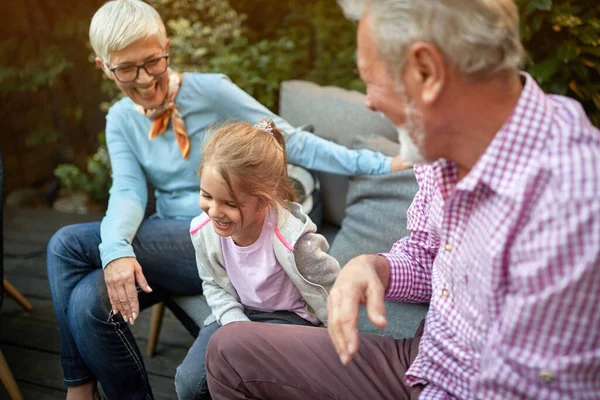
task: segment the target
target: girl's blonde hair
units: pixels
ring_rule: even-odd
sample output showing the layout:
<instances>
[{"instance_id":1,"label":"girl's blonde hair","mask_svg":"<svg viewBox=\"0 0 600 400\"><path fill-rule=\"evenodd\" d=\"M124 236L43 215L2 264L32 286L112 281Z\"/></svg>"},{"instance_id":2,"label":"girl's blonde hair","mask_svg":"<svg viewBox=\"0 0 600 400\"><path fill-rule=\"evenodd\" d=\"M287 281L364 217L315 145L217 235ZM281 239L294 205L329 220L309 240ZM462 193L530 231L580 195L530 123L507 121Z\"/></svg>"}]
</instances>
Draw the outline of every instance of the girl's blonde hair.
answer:
<instances>
[{"instance_id":1,"label":"girl's blonde hair","mask_svg":"<svg viewBox=\"0 0 600 400\"><path fill-rule=\"evenodd\" d=\"M284 136L272 121L263 121L259 124L253 125L242 122L228 124L221 127L209 136L202 151L202 160L198 168L198 175L202 173L203 168L210 166L222 179L234 201L238 202L232 187L232 177L237 177L240 190L249 195L259 197L269 206L288 208L287 202L297 200L296 194L287 172L287 159Z\"/></svg>"}]
</instances>

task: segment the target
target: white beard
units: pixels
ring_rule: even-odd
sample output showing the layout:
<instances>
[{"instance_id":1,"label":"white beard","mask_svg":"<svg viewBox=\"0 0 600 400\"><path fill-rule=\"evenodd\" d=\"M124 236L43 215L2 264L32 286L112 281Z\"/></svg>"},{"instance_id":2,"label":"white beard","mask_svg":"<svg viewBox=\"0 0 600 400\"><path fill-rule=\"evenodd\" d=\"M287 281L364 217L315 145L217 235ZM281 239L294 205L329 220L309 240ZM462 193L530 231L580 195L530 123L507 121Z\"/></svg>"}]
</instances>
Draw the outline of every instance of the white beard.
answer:
<instances>
[{"instance_id":1,"label":"white beard","mask_svg":"<svg viewBox=\"0 0 600 400\"><path fill-rule=\"evenodd\" d=\"M395 126L398 134L398 141L400 145L400 155L403 160L407 162L416 163L421 163L425 161L420 149L417 144L413 141L408 132L407 127Z\"/></svg>"}]
</instances>

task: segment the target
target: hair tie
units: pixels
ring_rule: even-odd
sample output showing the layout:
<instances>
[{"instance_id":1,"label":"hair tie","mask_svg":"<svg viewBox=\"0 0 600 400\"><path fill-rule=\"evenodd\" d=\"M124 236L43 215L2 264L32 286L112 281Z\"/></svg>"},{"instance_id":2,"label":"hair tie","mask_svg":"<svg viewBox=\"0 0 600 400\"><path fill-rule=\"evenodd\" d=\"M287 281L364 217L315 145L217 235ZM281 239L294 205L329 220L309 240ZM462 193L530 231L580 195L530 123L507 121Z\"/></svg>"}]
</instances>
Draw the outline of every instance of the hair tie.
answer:
<instances>
[{"instance_id":1,"label":"hair tie","mask_svg":"<svg viewBox=\"0 0 600 400\"><path fill-rule=\"evenodd\" d=\"M267 132L272 135L273 135L274 122L271 120L264 120L254 125L254 127L263 131Z\"/></svg>"}]
</instances>

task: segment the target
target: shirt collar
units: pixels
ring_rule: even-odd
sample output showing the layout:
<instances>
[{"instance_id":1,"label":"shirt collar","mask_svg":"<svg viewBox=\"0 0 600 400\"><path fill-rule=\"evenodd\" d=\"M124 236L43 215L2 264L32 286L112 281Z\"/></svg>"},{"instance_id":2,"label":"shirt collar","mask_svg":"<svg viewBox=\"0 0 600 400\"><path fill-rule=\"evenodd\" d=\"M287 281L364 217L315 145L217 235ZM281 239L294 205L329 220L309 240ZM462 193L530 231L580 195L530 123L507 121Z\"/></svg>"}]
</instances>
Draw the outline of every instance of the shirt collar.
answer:
<instances>
[{"instance_id":1,"label":"shirt collar","mask_svg":"<svg viewBox=\"0 0 600 400\"><path fill-rule=\"evenodd\" d=\"M512 114L495 136L485 151L467 175L457 184L456 189L470 191L474 190L478 184L482 183L498 194L514 197L519 195L520 177L536 163L537 155L544 148L550 127L551 119L551 107L545 94L532 77L526 73L522 73L525 83L519 99Z\"/></svg>"}]
</instances>

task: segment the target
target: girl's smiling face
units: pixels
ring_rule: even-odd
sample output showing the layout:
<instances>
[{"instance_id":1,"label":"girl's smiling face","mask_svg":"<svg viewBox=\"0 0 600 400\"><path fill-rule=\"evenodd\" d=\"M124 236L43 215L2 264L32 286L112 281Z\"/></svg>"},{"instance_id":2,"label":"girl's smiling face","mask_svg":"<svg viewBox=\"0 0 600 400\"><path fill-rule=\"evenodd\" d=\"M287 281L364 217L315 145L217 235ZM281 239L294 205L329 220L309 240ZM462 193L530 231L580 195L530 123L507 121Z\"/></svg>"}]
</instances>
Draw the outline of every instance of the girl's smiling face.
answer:
<instances>
[{"instance_id":1,"label":"girl's smiling face","mask_svg":"<svg viewBox=\"0 0 600 400\"><path fill-rule=\"evenodd\" d=\"M239 180L236 176L231 177L232 188L237 198L237 203L229 191L224 180L212 166L206 164L202 171L201 176L200 199L199 203L200 207L211 219L216 233L222 237L231 237L238 246L246 247L254 243L260 236L266 212L266 207L259 197L249 195L239 190Z\"/></svg>"}]
</instances>

